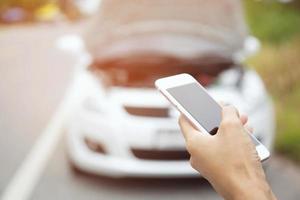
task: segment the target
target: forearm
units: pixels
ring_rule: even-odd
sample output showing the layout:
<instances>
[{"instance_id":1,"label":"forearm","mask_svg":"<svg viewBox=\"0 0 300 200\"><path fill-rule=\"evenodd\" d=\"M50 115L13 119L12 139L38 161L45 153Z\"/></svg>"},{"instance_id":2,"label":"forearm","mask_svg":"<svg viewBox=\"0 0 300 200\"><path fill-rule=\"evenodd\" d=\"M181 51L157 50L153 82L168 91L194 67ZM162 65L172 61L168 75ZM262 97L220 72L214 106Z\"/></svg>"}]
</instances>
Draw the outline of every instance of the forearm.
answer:
<instances>
[{"instance_id":1,"label":"forearm","mask_svg":"<svg viewBox=\"0 0 300 200\"><path fill-rule=\"evenodd\" d=\"M262 180L264 181L254 182L251 181L247 182L239 181L234 188L230 188L227 192L224 193L223 197L227 200L252 200L256 199L263 200L276 200L276 198L267 182L267 181Z\"/></svg>"},{"instance_id":2,"label":"forearm","mask_svg":"<svg viewBox=\"0 0 300 200\"><path fill-rule=\"evenodd\" d=\"M276 198L273 193L271 189L270 188L265 190L258 188L248 188L243 191L241 192L242 191L232 194L230 198L226 199L227 200L253 200L257 199L262 200L276 200Z\"/></svg>"}]
</instances>

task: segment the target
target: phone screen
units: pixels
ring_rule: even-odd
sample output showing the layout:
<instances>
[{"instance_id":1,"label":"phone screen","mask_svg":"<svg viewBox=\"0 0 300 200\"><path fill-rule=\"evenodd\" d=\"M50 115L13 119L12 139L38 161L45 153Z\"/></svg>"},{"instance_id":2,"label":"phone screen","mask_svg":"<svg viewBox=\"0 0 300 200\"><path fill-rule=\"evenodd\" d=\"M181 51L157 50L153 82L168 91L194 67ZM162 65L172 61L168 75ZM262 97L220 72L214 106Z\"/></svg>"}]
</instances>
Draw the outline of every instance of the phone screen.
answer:
<instances>
[{"instance_id":1,"label":"phone screen","mask_svg":"<svg viewBox=\"0 0 300 200\"><path fill-rule=\"evenodd\" d=\"M208 132L213 135L216 133L221 122L221 112L222 112L221 108L214 99L207 94L197 83L192 83L183 85L167 89L168 92L180 103L182 107L184 107L186 111L190 113L195 120Z\"/></svg>"},{"instance_id":2,"label":"phone screen","mask_svg":"<svg viewBox=\"0 0 300 200\"><path fill-rule=\"evenodd\" d=\"M222 109L218 103L199 86L198 83L191 83L189 84L183 85L167 89L167 90L181 105L186 111L190 113L195 120L208 132L213 135L217 133L218 128L221 122ZM254 136L251 137L253 143L256 145L260 144Z\"/></svg>"}]
</instances>

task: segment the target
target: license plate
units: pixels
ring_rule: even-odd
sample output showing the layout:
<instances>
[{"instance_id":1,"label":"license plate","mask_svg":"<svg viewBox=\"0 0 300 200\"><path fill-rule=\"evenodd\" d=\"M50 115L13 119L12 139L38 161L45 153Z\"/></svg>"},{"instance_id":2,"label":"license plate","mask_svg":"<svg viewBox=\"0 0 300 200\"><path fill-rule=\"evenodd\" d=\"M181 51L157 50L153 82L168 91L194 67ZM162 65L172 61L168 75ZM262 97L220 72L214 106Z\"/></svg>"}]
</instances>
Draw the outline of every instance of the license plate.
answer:
<instances>
[{"instance_id":1,"label":"license plate","mask_svg":"<svg viewBox=\"0 0 300 200\"><path fill-rule=\"evenodd\" d=\"M156 136L157 134L157 142L156 144L158 148L174 148L183 147L184 145L184 140L182 135L180 131L181 130L171 129L160 129L162 130L158 130Z\"/></svg>"}]
</instances>

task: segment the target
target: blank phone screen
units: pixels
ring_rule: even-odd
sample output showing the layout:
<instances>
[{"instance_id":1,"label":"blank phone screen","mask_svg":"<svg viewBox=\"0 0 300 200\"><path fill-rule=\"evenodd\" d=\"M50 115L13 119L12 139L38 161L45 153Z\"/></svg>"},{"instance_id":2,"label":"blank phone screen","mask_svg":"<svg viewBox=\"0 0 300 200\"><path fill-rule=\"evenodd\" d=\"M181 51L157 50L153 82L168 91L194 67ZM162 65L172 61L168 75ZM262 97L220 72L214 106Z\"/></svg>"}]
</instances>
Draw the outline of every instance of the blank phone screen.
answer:
<instances>
[{"instance_id":1,"label":"blank phone screen","mask_svg":"<svg viewBox=\"0 0 300 200\"><path fill-rule=\"evenodd\" d=\"M191 114L194 119L204 128L205 128L207 132L214 135L216 133L221 122L221 112L222 112L221 108L212 97L211 97L196 83L192 83L184 85L175 87L167 89L167 90L180 104L187 112Z\"/></svg>"}]
</instances>

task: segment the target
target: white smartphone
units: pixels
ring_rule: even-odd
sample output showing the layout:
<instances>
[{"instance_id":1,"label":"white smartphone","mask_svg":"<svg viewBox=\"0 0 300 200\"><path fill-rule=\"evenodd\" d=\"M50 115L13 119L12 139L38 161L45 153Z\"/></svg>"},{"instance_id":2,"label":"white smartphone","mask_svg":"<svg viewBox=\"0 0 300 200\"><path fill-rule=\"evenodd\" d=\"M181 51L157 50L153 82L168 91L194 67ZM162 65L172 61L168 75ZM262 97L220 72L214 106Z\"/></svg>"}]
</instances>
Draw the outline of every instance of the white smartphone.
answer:
<instances>
[{"instance_id":1,"label":"white smartphone","mask_svg":"<svg viewBox=\"0 0 300 200\"><path fill-rule=\"evenodd\" d=\"M194 79L191 75L187 74L180 74L156 80L155 84L158 89L179 111L199 130L204 133L212 135L216 133L221 122L221 115L222 109L220 105L211 97L203 86ZM249 134L255 146L261 161L267 160L270 156L268 149L251 134Z\"/></svg>"}]
</instances>

